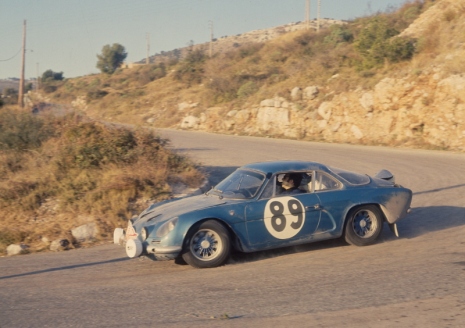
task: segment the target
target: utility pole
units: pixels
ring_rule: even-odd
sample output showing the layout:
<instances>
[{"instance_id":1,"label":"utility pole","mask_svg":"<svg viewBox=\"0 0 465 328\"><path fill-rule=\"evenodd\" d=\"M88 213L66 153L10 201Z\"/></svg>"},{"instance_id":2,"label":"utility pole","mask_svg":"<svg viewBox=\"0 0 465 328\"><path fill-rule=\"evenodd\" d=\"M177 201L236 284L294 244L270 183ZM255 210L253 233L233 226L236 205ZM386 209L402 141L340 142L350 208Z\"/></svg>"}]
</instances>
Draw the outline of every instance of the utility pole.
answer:
<instances>
[{"instance_id":1,"label":"utility pole","mask_svg":"<svg viewBox=\"0 0 465 328\"><path fill-rule=\"evenodd\" d=\"M306 25L307 31L310 27L310 0L306 0Z\"/></svg>"},{"instance_id":2,"label":"utility pole","mask_svg":"<svg viewBox=\"0 0 465 328\"><path fill-rule=\"evenodd\" d=\"M22 54L21 71L19 88L18 99L18 104L22 109L24 106L24 86L25 66L25 51L26 51L25 47L26 41L26 20L24 20L23 27L23 31L22 50Z\"/></svg>"},{"instance_id":3,"label":"utility pole","mask_svg":"<svg viewBox=\"0 0 465 328\"><path fill-rule=\"evenodd\" d=\"M318 11L317 26L317 30L319 33L320 27L320 21L321 5L321 0L318 0Z\"/></svg>"},{"instance_id":4,"label":"utility pole","mask_svg":"<svg viewBox=\"0 0 465 328\"><path fill-rule=\"evenodd\" d=\"M146 60L146 64L149 64L150 60L149 58L150 46L150 42L149 37L150 39L150 34L148 33L146 33L146 43L147 49Z\"/></svg>"},{"instance_id":5,"label":"utility pole","mask_svg":"<svg viewBox=\"0 0 465 328\"><path fill-rule=\"evenodd\" d=\"M209 52L209 56L211 59L213 52L213 22L211 21L209 21L210 33L210 39Z\"/></svg>"}]
</instances>

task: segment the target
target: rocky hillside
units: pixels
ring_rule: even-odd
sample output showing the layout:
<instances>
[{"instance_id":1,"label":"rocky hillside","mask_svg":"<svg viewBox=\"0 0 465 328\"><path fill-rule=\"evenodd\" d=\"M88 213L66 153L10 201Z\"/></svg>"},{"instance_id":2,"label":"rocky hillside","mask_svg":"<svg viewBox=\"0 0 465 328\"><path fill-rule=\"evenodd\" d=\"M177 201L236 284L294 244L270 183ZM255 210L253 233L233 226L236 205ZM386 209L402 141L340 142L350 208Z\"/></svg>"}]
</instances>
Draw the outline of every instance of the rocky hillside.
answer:
<instances>
[{"instance_id":1,"label":"rocky hillside","mask_svg":"<svg viewBox=\"0 0 465 328\"><path fill-rule=\"evenodd\" d=\"M444 53L436 54L428 65L399 77L397 72L390 72L371 89L359 88L333 95L331 100L320 102L319 93L332 94L331 83L341 77L335 74L325 86L313 85L297 85L289 92L288 97L275 97L263 100L254 106L237 110L231 110L224 116L216 116L217 109L208 109L196 116L188 114L179 125L182 129L195 129L209 131L243 133L253 135L263 135L282 136L290 138L371 144L404 145L418 145L419 137L423 143L445 149L465 151L465 75L463 70L451 71L447 67L451 61L465 62L465 46L463 37L455 39L453 34L448 40L449 44ZM452 28L465 34L465 1L445 0L437 3L426 11L401 34L420 38L433 28L450 19L457 20ZM301 108L314 108L307 112Z\"/></svg>"},{"instance_id":2,"label":"rocky hillside","mask_svg":"<svg viewBox=\"0 0 465 328\"><path fill-rule=\"evenodd\" d=\"M151 68L143 67L122 71L110 77L92 76L69 81L53 95L47 95L49 101L72 100L73 106L91 116L108 120L141 124L156 127L170 127L232 134L280 137L331 142L394 146L465 151L465 0L410 1L396 12L383 13L344 24L330 20L317 34L313 25L310 31L302 28L304 24L291 24L286 27L275 28L273 34L251 32L247 44L239 40L229 39L230 45L219 52L219 40L213 58L191 49L186 49L187 59L169 64L152 64L154 69L165 73L147 81L142 79ZM384 31L390 38L382 44L368 49L364 37L373 26Z\"/></svg>"}]
</instances>

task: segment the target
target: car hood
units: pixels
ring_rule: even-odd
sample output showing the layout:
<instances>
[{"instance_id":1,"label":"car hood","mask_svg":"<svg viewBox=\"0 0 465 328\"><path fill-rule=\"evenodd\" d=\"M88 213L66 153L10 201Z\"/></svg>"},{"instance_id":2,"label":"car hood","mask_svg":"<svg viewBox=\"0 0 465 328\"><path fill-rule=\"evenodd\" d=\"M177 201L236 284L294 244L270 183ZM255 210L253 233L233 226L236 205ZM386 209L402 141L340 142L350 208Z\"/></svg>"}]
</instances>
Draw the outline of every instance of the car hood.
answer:
<instances>
[{"instance_id":1,"label":"car hood","mask_svg":"<svg viewBox=\"0 0 465 328\"><path fill-rule=\"evenodd\" d=\"M153 224L165 221L174 217L179 216L185 213L208 208L220 205L225 204L225 201L216 196L198 195L169 201L158 204L154 204L141 213L134 223L136 225L142 225Z\"/></svg>"}]
</instances>

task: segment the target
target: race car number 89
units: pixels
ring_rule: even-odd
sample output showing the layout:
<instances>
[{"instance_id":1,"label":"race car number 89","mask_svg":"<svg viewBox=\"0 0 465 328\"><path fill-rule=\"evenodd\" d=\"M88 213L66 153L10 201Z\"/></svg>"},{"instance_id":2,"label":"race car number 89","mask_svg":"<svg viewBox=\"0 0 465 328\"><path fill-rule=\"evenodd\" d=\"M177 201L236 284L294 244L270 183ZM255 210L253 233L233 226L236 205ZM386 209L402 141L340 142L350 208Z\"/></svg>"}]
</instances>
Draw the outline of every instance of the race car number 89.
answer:
<instances>
[{"instance_id":1,"label":"race car number 89","mask_svg":"<svg viewBox=\"0 0 465 328\"><path fill-rule=\"evenodd\" d=\"M304 207L300 201L292 197L280 197L278 198L270 199L267 203L265 207L264 220L266 228L271 235L279 239L286 239L294 237L299 232L303 226L305 221L305 212Z\"/></svg>"}]
</instances>

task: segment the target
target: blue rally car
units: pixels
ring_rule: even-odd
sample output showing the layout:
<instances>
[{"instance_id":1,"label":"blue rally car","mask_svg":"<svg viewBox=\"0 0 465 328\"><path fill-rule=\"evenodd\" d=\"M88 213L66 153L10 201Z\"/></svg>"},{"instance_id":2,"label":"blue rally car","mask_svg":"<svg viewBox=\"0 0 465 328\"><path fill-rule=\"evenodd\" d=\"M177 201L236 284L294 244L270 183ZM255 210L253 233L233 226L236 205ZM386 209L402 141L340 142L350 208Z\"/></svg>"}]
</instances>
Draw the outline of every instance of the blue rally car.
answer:
<instances>
[{"instance_id":1,"label":"blue rally car","mask_svg":"<svg viewBox=\"0 0 465 328\"><path fill-rule=\"evenodd\" d=\"M205 194L162 202L151 205L138 216L130 220L126 230L117 227L114 232L114 243L125 244L127 256L134 257L149 255L158 260L181 258L190 265L200 268L216 267L226 263L232 249L244 252L251 252L324 240L343 236L348 243L359 246L373 244L380 234L385 221L398 237L396 222L405 217L410 210L412 191L395 183L393 174L384 169L373 177L355 173L313 162L289 161L250 163L238 169Z\"/></svg>"}]
</instances>

